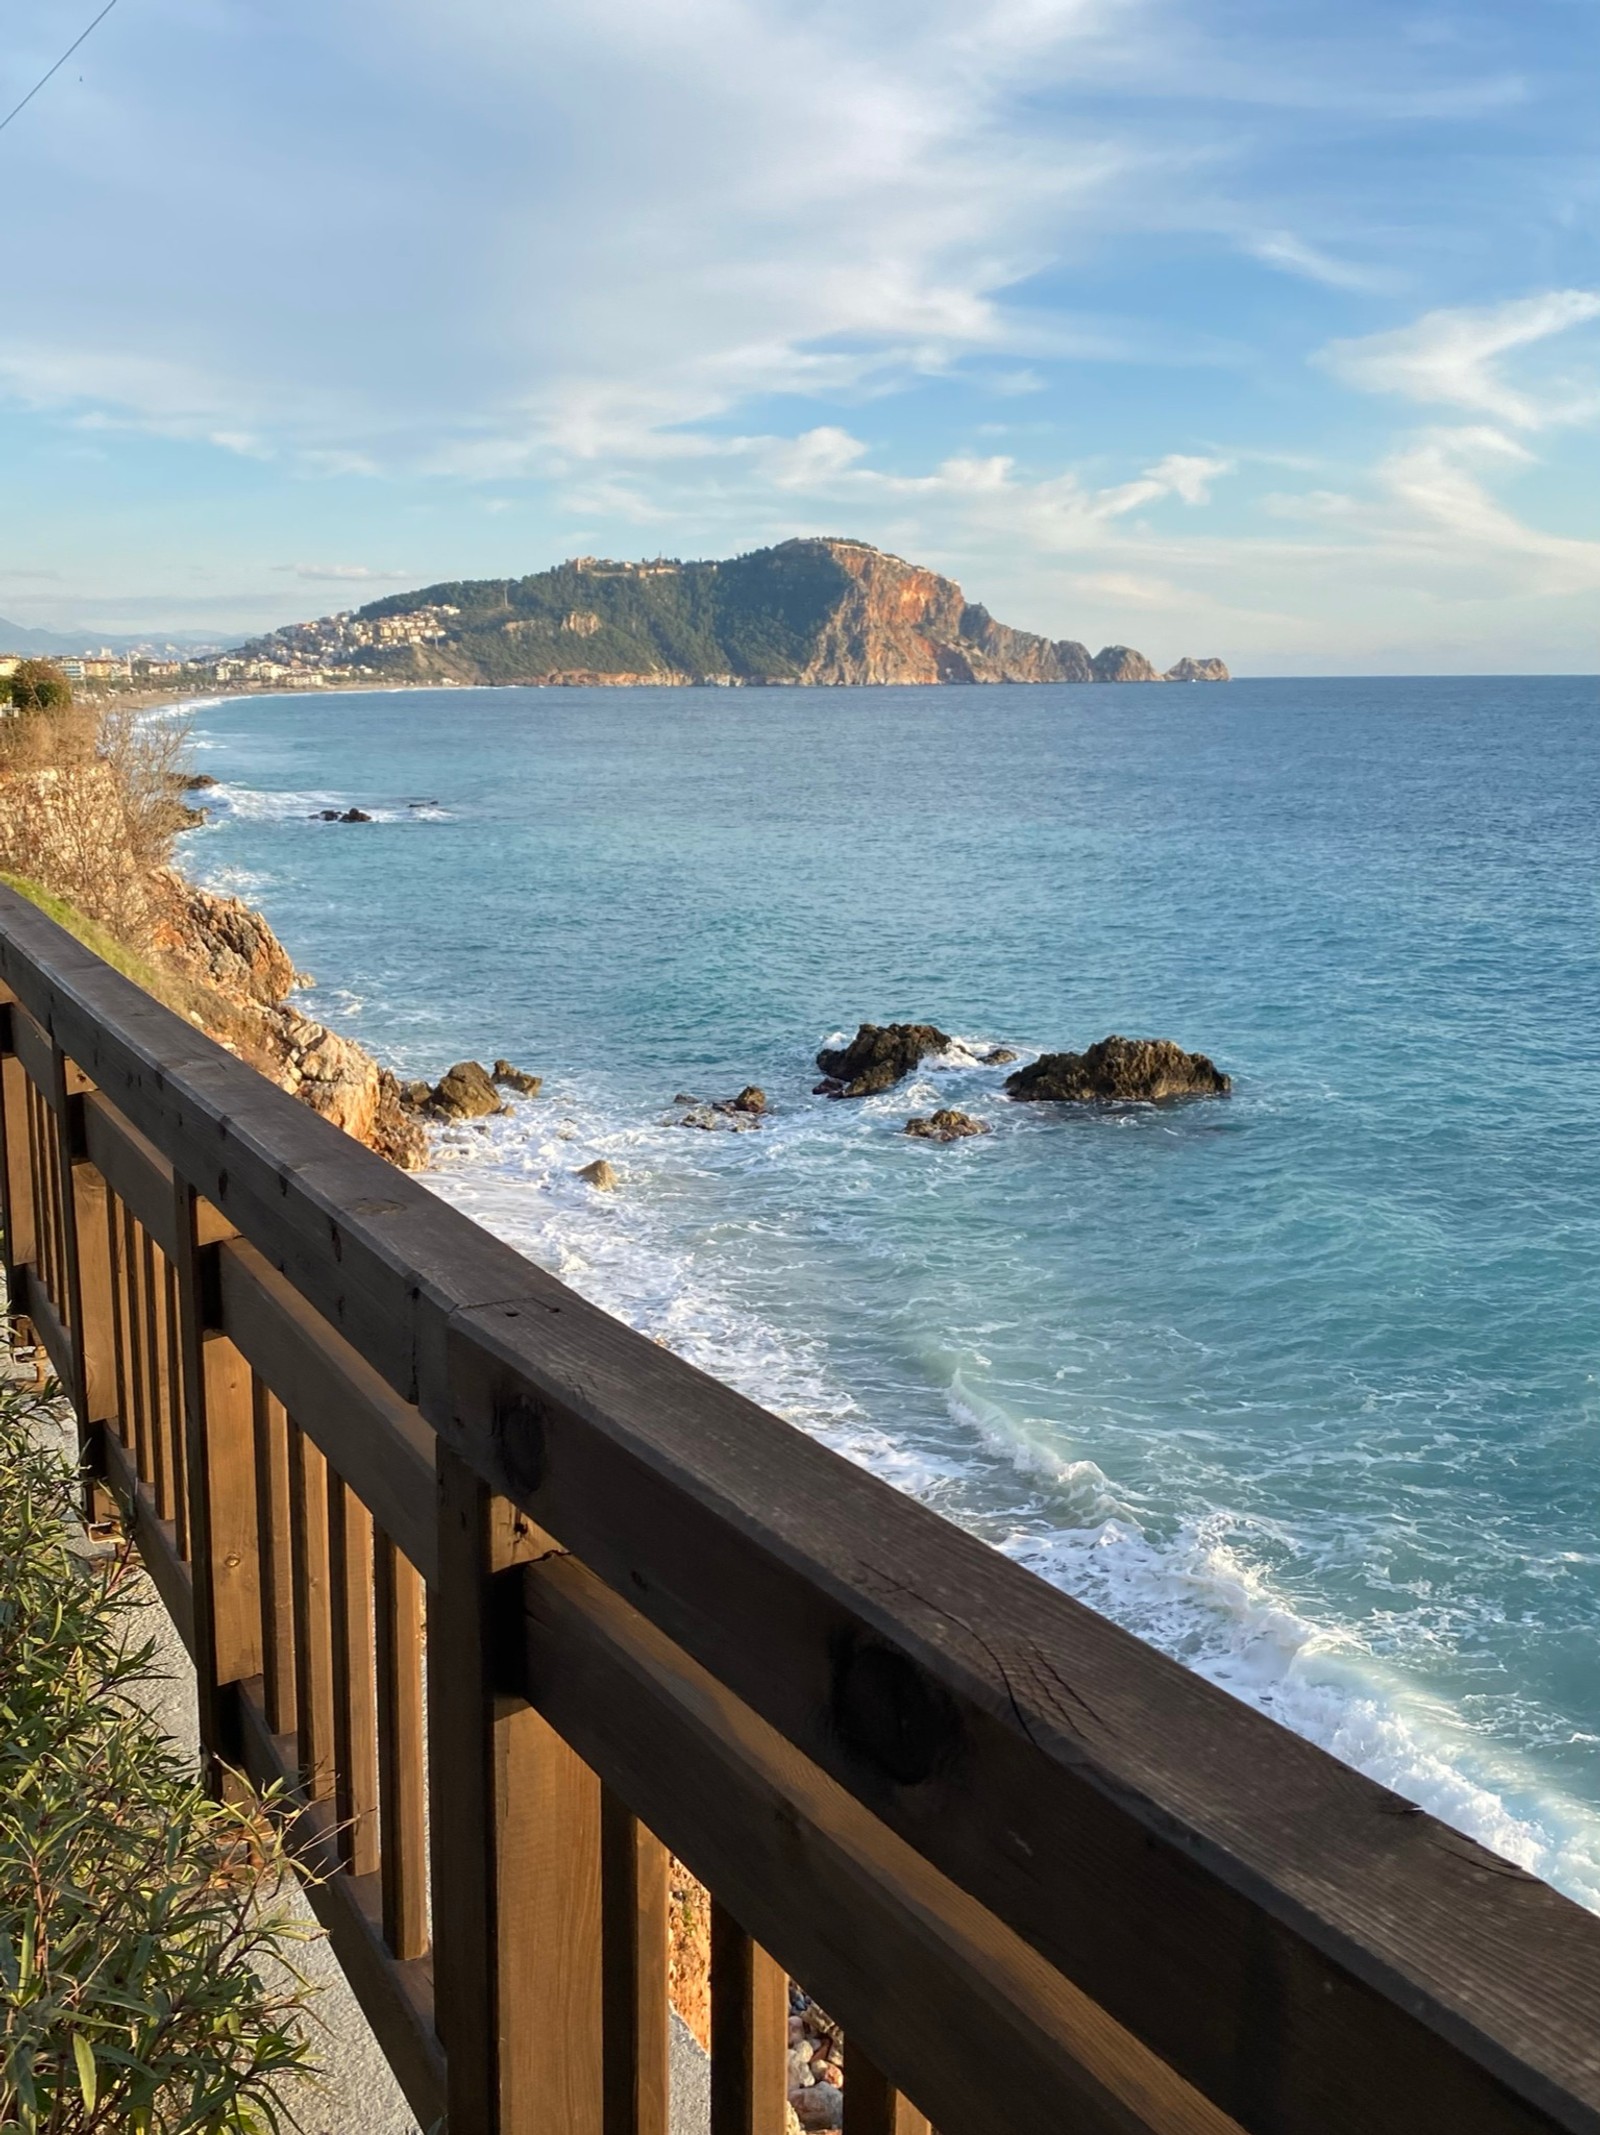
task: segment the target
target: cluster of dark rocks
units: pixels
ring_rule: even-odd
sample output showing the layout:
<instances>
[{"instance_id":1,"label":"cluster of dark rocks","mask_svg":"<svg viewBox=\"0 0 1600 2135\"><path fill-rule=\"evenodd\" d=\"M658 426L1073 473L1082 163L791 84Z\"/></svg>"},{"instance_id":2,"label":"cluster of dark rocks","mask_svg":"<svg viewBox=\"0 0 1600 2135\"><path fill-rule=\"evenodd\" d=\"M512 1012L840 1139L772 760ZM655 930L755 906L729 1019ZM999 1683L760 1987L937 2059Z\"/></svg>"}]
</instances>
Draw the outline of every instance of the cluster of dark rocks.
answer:
<instances>
[{"instance_id":1,"label":"cluster of dark rocks","mask_svg":"<svg viewBox=\"0 0 1600 2135\"><path fill-rule=\"evenodd\" d=\"M1232 1082L1205 1054L1187 1051L1168 1039L1131 1039L1113 1034L1082 1052L1050 1052L1008 1076L1003 1088L1012 1100L1084 1104L1149 1103L1227 1094ZM962 1054L960 1044L933 1024L908 1023L884 1025L862 1024L847 1046L822 1049L815 1058L824 1078L814 1093L840 1099L868 1097L892 1088L928 1060L936 1066L956 1064L943 1056ZM904 1131L909 1137L948 1143L990 1131L986 1124L948 1107L907 1122ZM1018 1055L1003 1046L969 1057L985 1065L1010 1065Z\"/></svg>"},{"instance_id":2,"label":"cluster of dark rocks","mask_svg":"<svg viewBox=\"0 0 1600 2135\"><path fill-rule=\"evenodd\" d=\"M684 1108L673 1123L683 1127L704 1130L749 1131L758 1127L768 1108L766 1093L756 1085L747 1085L733 1098L706 1102L680 1091L672 1100L676 1106Z\"/></svg>"},{"instance_id":3,"label":"cluster of dark rocks","mask_svg":"<svg viewBox=\"0 0 1600 2135\"><path fill-rule=\"evenodd\" d=\"M343 812L333 807L313 811L308 819L327 822L358 823L370 822L374 820L371 814L353 806Z\"/></svg>"},{"instance_id":4,"label":"cluster of dark rocks","mask_svg":"<svg viewBox=\"0 0 1600 2135\"><path fill-rule=\"evenodd\" d=\"M473 1059L455 1063L434 1085L419 1079L400 1084L400 1103L407 1110L433 1121L456 1122L501 1114L510 1110L502 1093L507 1090L526 1096L537 1095L542 1086L542 1077L516 1067L504 1059L497 1059L489 1070Z\"/></svg>"}]
</instances>

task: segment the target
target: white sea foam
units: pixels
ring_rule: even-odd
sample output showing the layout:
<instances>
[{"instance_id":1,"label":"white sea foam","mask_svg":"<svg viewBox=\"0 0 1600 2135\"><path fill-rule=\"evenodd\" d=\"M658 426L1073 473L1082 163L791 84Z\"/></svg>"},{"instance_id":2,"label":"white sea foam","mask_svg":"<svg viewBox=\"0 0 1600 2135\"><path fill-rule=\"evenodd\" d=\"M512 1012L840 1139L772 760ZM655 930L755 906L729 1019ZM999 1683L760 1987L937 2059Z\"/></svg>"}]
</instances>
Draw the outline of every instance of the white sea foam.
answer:
<instances>
[{"instance_id":1,"label":"white sea foam","mask_svg":"<svg viewBox=\"0 0 1600 2135\"><path fill-rule=\"evenodd\" d=\"M1600 1910L1600 1817L1538 1783L1512 1752L1488 1745L1339 1626L1314 1623L1278 1593L1251 1553L1253 1523L1221 1510L1193 1518L1165 1537L1142 1519L1093 1460L1074 1456L1061 1417L1021 1417L973 1383L980 1361L952 1367L944 1403L949 1420L1047 1494L1048 1519L1034 1506L996 1541L1007 1554L1216 1683L1590 1907ZM825 1135L848 1202L848 1158L838 1150L837 1109L800 1110L752 1135L685 1137L667 1115L649 1122L584 1100L516 1105L510 1117L443 1132L427 1184L618 1317L779 1413L913 1496L957 1505L969 1459L957 1445L907 1444L878 1425L841 1380L822 1339L780 1335L722 1281L683 1233L664 1185L688 1163L783 1164L806 1160ZM622 1173L622 1193L598 1195L575 1174L601 1155ZM852 1106L846 1130L865 1135L872 1108ZM913 1095L905 1084L871 1104L906 1108Z\"/></svg>"},{"instance_id":2,"label":"white sea foam","mask_svg":"<svg viewBox=\"0 0 1600 2135\"><path fill-rule=\"evenodd\" d=\"M255 823L310 821L319 818L323 810L359 808L374 822L391 823L450 820L450 812L432 800L375 802L365 795L328 789L270 790L227 781L205 790L202 803L218 824L231 819Z\"/></svg>"}]
</instances>

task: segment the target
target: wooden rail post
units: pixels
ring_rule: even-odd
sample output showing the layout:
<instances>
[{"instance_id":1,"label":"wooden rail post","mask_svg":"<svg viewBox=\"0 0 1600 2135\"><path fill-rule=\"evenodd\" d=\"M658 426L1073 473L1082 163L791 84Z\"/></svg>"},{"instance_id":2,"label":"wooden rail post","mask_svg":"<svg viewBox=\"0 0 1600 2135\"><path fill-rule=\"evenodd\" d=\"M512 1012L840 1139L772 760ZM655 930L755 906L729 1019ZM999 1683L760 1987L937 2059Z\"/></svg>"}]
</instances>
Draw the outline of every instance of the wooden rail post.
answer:
<instances>
[{"instance_id":1,"label":"wooden rail post","mask_svg":"<svg viewBox=\"0 0 1600 2135\"><path fill-rule=\"evenodd\" d=\"M711 1927L711 2135L782 2135L786 2125L788 1985L783 1969L745 1931L713 1896Z\"/></svg>"},{"instance_id":2,"label":"wooden rail post","mask_svg":"<svg viewBox=\"0 0 1600 2135\"><path fill-rule=\"evenodd\" d=\"M4 1138L0 1164L0 1216L4 1229L3 1248L9 1307L14 1316L19 1310L19 1270L35 1259L36 1251L27 1151L25 1072L12 1047L11 1018L15 998L9 988L0 988L0 1138Z\"/></svg>"},{"instance_id":3,"label":"wooden rail post","mask_svg":"<svg viewBox=\"0 0 1600 2135\"><path fill-rule=\"evenodd\" d=\"M244 1751L232 1687L260 1672L262 1664L260 1579L251 1373L244 1360L215 1325L210 1249L232 1230L181 1176L175 1182L180 1367L185 1436L199 1728L209 1783L221 1790L223 1764L242 1765Z\"/></svg>"},{"instance_id":4,"label":"wooden rail post","mask_svg":"<svg viewBox=\"0 0 1600 2135\"><path fill-rule=\"evenodd\" d=\"M499 1691L495 1574L549 1550L549 1541L486 1488L442 1442L438 1454L439 1514L438 1585L429 1602L427 1642L436 2019L446 2059L450 2135L601 2135L603 2110L600 1937L600 1794L598 1781L531 1706Z\"/></svg>"}]
</instances>

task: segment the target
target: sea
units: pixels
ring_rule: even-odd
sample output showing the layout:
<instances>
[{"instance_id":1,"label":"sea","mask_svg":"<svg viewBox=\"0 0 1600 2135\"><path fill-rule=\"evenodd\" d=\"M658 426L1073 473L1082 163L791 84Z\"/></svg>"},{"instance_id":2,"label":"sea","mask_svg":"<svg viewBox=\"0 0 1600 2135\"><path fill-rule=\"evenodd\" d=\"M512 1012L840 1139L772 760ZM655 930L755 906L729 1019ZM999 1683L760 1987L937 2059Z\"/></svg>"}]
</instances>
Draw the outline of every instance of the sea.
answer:
<instances>
[{"instance_id":1,"label":"sea","mask_svg":"<svg viewBox=\"0 0 1600 2135\"><path fill-rule=\"evenodd\" d=\"M426 1184L584 1294L1193 1668L1592 1907L1600 1905L1600 695L1593 678L1244 681L1208 686L333 691L190 706L195 766L219 780L182 862L199 879L261 906L312 979L302 1005L412 1076L502 1055L546 1079L503 1117L442 1132ZM1079 1049L1110 1033L1171 1036L1229 1071L1230 1097L1157 1108L1017 1105L983 1052ZM890 1093L855 1103L814 1095L817 1049L865 1021L933 1021L959 1044ZM686 1130L679 1096L721 1100L754 1082L771 1107L757 1132ZM906 1138L906 1119L948 1103L994 1130L946 1147ZM609 1195L576 1176L600 1156L620 1174ZM369 824L315 819L357 806Z\"/></svg>"}]
</instances>

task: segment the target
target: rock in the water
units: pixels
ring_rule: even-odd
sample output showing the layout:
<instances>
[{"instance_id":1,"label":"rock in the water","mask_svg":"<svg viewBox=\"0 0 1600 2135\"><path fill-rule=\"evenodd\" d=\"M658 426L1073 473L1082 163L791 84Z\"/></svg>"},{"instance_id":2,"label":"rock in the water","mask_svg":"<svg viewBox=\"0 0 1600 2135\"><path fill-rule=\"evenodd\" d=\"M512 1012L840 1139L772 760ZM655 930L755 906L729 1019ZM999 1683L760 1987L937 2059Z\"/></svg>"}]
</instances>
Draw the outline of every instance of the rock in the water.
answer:
<instances>
[{"instance_id":1,"label":"rock in the water","mask_svg":"<svg viewBox=\"0 0 1600 2135\"><path fill-rule=\"evenodd\" d=\"M836 1092L822 1085L822 1093L858 1099L888 1089L917 1067L923 1057L948 1051L953 1042L946 1034L929 1024L900 1024L881 1026L863 1023L848 1047L822 1050L815 1059L827 1081L841 1085Z\"/></svg>"},{"instance_id":2,"label":"rock in the water","mask_svg":"<svg viewBox=\"0 0 1600 2135\"><path fill-rule=\"evenodd\" d=\"M542 1086L542 1077L517 1068L505 1059L496 1059L491 1072L491 1079L495 1084L527 1096L537 1095Z\"/></svg>"},{"instance_id":3,"label":"rock in the water","mask_svg":"<svg viewBox=\"0 0 1600 2135\"><path fill-rule=\"evenodd\" d=\"M1186 656L1165 672L1164 679L1169 682L1226 682L1231 679L1230 671L1220 658L1195 658Z\"/></svg>"},{"instance_id":4,"label":"rock in the water","mask_svg":"<svg viewBox=\"0 0 1600 2135\"><path fill-rule=\"evenodd\" d=\"M607 1159L600 1158L579 1169L575 1175L599 1191L614 1191L619 1183L619 1174Z\"/></svg>"},{"instance_id":5,"label":"rock in the water","mask_svg":"<svg viewBox=\"0 0 1600 2135\"><path fill-rule=\"evenodd\" d=\"M1092 662L1094 681L1105 683L1161 681L1162 677L1144 655L1128 647L1113 645L1102 649Z\"/></svg>"},{"instance_id":6,"label":"rock in the water","mask_svg":"<svg viewBox=\"0 0 1600 2135\"><path fill-rule=\"evenodd\" d=\"M434 1087L424 1080L409 1079L397 1082L398 1100L402 1108L413 1112L423 1110L431 1102Z\"/></svg>"},{"instance_id":7,"label":"rock in the water","mask_svg":"<svg viewBox=\"0 0 1600 2135\"><path fill-rule=\"evenodd\" d=\"M435 1116L449 1120L464 1120L497 1114L507 1109L489 1074L478 1062L468 1060L453 1065L430 1092L428 1108Z\"/></svg>"},{"instance_id":8,"label":"rock in the water","mask_svg":"<svg viewBox=\"0 0 1600 2135\"><path fill-rule=\"evenodd\" d=\"M1002 1065L1014 1062L1018 1057L1015 1051L1005 1046L994 1046L983 1057L986 1065Z\"/></svg>"},{"instance_id":9,"label":"rock in the water","mask_svg":"<svg viewBox=\"0 0 1600 2135\"><path fill-rule=\"evenodd\" d=\"M311 813L309 819L333 822L340 820L340 812L336 809L322 809Z\"/></svg>"},{"instance_id":10,"label":"rock in the water","mask_svg":"<svg viewBox=\"0 0 1600 2135\"><path fill-rule=\"evenodd\" d=\"M337 816L338 821L346 823L358 823L369 822L373 820L370 814L356 807L352 807Z\"/></svg>"},{"instance_id":11,"label":"rock in the water","mask_svg":"<svg viewBox=\"0 0 1600 2135\"><path fill-rule=\"evenodd\" d=\"M729 1103L729 1109L736 1112L759 1115L765 1113L767 1106L766 1093L758 1087L751 1085L744 1088Z\"/></svg>"},{"instance_id":12,"label":"rock in the water","mask_svg":"<svg viewBox=\"0 0 1600 2135\"><path fill-rule=\"evenodd\" d=\"M1232 1082L1205 1054L1187 1052L1167 1039L1132 1039L1111 1035L1081 1053L1050 1053L1006 1078L1006 1093L1016 1099L1067 1102L1155 1102L1174 1098L1227 1094Z\"/></svg>"},{"instance_id":13,"label":"rock in the water","mask_svg":"<svg viewBox=\"0 0 1600 2135\"><path fill-rule=\"evenodd\" d=\"M954 1109L944 1108L927 1117L913 1117L907 1121L904 1131L907 1136L941 1142L948 1142L971 1136L983 1135L991 1131L988 1124Z\"/></svg>"}]
</instances>

